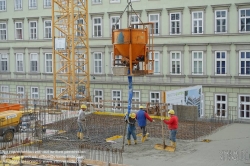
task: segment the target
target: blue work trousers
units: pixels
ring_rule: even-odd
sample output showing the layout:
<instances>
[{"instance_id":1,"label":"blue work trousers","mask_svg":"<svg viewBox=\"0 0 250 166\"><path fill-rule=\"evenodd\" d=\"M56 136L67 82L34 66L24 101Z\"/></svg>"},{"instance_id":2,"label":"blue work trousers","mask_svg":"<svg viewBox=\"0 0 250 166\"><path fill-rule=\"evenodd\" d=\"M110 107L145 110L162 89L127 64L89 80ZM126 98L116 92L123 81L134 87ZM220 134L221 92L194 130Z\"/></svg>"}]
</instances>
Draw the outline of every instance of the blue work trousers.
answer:
<instances>
[{"instance_id":1,"label":"blue work trousers","mask_svg":"<svg viewBox=\"0 0 250 166\"><path fill-rule=\"evenodd\" d=\"M170 130L170 136L169 137L171 141L176 142L176 138L177 130L176 129L174 130Z\"/></svg>"},{"instance_id":2,"label":"blue work trousers","mask_svg":"<svg viewBox=\"0 0 250 166\"><path fill-rule=\"evenodd\" d=\"M131 138L131 134L133 138L135 140L137 140L136 134L136 130L135 125L128 125L127 130L127 140L130 140Z\"/></svg>"},{"instance_id":3,"label":"blue work trousers","mask_svg":"<svg viewBox=\"0 0 250 166\"><path fill-rule=\"evenodd\" d=\"M83 133L84 129L84 127L83 123L77 122L78 126L78 132L79 132Z\"/></svg>"}]
</instances>

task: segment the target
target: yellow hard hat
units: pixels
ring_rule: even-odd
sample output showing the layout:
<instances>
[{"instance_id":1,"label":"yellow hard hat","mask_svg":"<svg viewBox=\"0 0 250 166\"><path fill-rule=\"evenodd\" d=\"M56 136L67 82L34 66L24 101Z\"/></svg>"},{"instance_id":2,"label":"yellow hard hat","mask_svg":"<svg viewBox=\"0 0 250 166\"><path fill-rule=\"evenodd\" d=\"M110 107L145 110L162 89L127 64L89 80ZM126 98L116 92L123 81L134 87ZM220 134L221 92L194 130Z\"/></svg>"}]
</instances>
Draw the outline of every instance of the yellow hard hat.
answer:
<instances>
[{"instance_id":1,"label":"yellow hard hat","mask_svg":"<svg viewBox=\"0 0 250 166\"><path fill-rule=\"evenodd\" d=\"M82 104L81 107L81 109L85 108L86 110L87 106L84 104Z\"/></svg>"},{"instance_id":2,"label":"yellow hard hat","mask_svg":"<svg viewBox=\"0 0 250 166\"><path fill-rule=\"evenodd\" d=\"M143 107L143 106L139 106L140 109L145 107Z\"/></svg>"},{"instance_id":3,"label":"yellow hard hat","mask_svg":"<svg viewBox=\"0 0 250 166\"><path fill-rule=\"evenodd\" d=\"M134 114L133 112L130 117L134 119L136 116L135 112Z\"/></svg>"},{"instance_id":4,"label":"yellow hard hat","mask_svg":"<svg viewBox=\"0 0 250 166\"><path fill-rule=\"evenodd\" d=\"M168 114L175 114L174 110L170 110L169 109Z\"/></svg>"}]
</instances>

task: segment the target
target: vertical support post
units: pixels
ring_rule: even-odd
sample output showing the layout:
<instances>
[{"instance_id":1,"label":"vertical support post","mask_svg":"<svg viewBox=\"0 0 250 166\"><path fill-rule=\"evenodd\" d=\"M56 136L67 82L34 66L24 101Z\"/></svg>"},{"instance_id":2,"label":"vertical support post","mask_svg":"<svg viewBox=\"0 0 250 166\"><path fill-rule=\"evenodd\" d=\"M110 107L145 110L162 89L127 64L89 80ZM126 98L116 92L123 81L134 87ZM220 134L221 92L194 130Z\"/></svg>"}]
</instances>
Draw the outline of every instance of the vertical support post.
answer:
<instances>
[{"instance_id":1,"label":"vertical support post","mask_svg":"<svg viewBox=\"0 0 250 166\"><path fill-rule=\"evenodd\" d=\"M161 121L162 127L162 134L163 144L163 148L164 150L166 146L165 142L164 131L164 123L165 122ZM162 101L160 102L165 103L166 101L166 95L165 91L162 91L162 100L161 98ZM163 110L165 110L165 104L164 104L161 110L161 117L163 117Z\"/></svg>"}]
</instances>

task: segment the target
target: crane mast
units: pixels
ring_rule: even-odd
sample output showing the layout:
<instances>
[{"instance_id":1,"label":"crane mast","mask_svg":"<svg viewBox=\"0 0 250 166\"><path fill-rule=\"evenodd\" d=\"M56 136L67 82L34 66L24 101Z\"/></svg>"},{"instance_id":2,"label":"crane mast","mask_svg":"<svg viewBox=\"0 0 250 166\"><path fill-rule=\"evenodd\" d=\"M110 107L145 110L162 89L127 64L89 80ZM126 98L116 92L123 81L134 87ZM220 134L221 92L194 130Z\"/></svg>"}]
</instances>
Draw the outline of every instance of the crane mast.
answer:
<instances>
[{"instance_id":1,"label":"crane mast","mask_svg":"<svg viewBox=\"0 0 250 166\"><path fill-rule=\"evenodd\" d=\"M89 59L89 47L88 24L88 0L52 0L52 36L53 54L52 58L53 64L53 89L54 87L53 96L53 100L58 102L63 101L90 101L90 82Z\"/></svg>"}]
</instances>

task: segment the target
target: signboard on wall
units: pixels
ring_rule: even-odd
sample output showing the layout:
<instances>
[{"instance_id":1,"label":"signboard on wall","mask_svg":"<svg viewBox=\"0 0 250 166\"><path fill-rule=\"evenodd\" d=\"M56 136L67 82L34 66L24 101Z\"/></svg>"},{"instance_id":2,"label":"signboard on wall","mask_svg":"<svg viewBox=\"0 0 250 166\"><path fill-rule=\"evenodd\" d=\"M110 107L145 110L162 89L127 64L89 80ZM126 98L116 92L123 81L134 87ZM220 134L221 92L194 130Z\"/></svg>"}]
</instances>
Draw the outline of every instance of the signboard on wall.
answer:
<instances>
[{"instance_id":1,"label":"signboard on wall","mask_svg":"<svg viewBox=\"0 0 250 166\"><path fill-rule=\"evenodd\" d=\"M64 38L55 38L55 50L65 50L66 44L66 39Z\"/></svg>"},{"instance_id":2,"label":"signboard on wall","mask_svg":"<svg viewBox=\"0 0 250 166\"><path fill-rule=\"evenodd\" d=\"M197 86L189 87L176 90L168 91L166 91L166 97L167 103L169 103L170 104L168 108L171 109L173 105L184 105L197 106L198 108L198 114L199 118L202 114L203 115L203 109L202 102L203 104L202 86L200 85Z\"/></svg>"}]
</instances>

